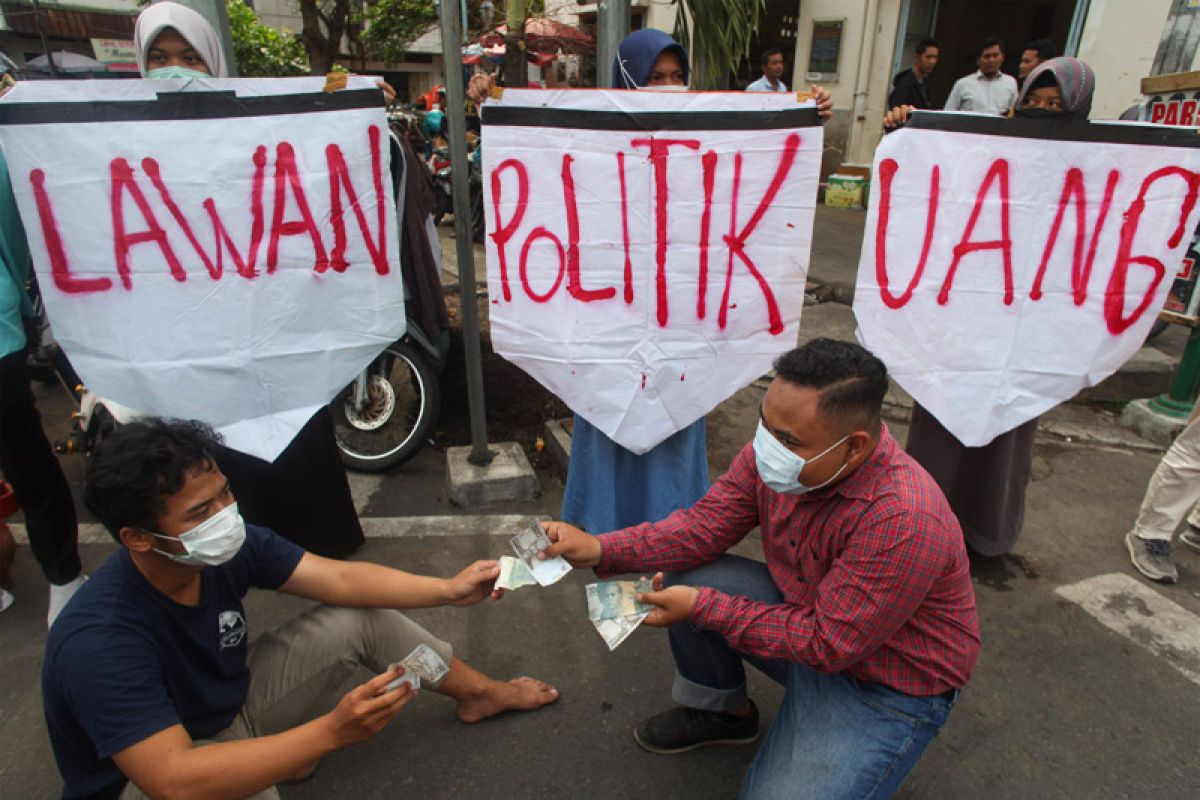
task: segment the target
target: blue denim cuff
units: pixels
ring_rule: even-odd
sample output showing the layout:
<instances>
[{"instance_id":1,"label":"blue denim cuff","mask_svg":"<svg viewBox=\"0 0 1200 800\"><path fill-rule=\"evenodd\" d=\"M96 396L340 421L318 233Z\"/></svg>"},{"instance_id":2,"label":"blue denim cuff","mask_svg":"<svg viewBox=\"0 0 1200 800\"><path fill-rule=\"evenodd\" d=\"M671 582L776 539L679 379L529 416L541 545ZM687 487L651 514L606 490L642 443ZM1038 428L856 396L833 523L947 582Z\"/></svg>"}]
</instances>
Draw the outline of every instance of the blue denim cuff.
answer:
<instances>
[{"instance_id":1,"label":"blue denim cuff","mask_svg":"<svg viewBox=\"0 0 1200 800\"><path fill-rule=\"evenodd\" d=\"M745 684L731 689L718 689L691 682L676 671L672 692L673 700L683 706L697 709L722 713L745 708L749 700Z\"/></svg>"}]
</instances>

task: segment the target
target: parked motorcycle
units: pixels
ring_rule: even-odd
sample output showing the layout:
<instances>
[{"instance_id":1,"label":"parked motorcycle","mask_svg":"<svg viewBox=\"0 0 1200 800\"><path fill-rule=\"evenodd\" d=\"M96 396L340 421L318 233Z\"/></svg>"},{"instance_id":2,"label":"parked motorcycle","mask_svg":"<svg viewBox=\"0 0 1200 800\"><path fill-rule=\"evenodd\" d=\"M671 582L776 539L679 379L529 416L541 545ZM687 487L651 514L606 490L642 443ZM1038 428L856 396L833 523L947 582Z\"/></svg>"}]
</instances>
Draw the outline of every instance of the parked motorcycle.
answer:
<instances>
[{"instance_id":1,"label":"parked motorcycle","mask_svg":"<svg viewBox=\"0 0 1200 800\"><path fill-rule=\"evenodd\" d=\"M434 215L434 224L439 226L444 216L453 214L452 169L447 147L434 148L429 164L435 187L437 204ZM470 206L470 228L473 241L482 244L485 234L485 223L483 214L482 175L475 158L472 153L467 159Z\"/></svg>"}]
</instances>

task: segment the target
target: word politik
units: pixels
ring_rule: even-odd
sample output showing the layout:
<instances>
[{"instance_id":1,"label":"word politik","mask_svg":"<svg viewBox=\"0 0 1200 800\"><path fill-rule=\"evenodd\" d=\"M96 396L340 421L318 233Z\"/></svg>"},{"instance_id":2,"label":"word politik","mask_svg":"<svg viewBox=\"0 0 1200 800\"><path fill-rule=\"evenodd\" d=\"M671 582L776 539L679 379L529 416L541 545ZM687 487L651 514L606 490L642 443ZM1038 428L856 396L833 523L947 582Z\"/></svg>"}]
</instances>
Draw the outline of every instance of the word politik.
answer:
<instances>
[{"instance_id":1,"label":"word politik","mask_svg":"<svg viewBox=\"0 0 1200 800\"><path fill-rule=\"evenodd\" d=\"M1120 228L1116 253L1104 293L1104 317L1110 334L1119 335L1136 323L1148 309L1158 287L1167 274L1167 267L1154 256L1133 253L1135 237L1146 206L1147 191L1158 181L1183 181L1186 187L1176 226L1167 244L1174 250L1188 232L1186 224L1200 194L1200 174L1173 165L1156 170L1142 178L1136 197L1117 217ZM1117 169L1109 171L1089 240L1087 200L1083 170L1070 168L1064 176L1056 210L1028 296L1031 301L1040 301L1048 264L1059 243L1060 232L1069 220L1075 236L1064 244L1072 248L1071 288L1075 306L1085 304L1100 237L1111 215L1114 194L1123 176ZM994 251L999 254L1004 284L1003 304L1013 305L1015 294L1012 258L1013 241L1010 226L1010 200L1009 161L997 157L990 165L981 182L969 218L954 248L936 299L942 306L950 302L954 279L964 257L980 251ZM879 163L879 201L875 243L875 271L881 299L891 310L905 306L911 299L927 267L941 195L940 168L935 164L930 171L925 230L917 265L907 286L897 294L891 287L888 270L887 245L893 181L900 167L896 160L888 157ZM1126 314L1126 287L1131 267L1147 268L1154 274L1136 308ZM973 235L989 195L999 193L999 203L988 204L988 211L999 215L1000 239L974 240Z\"/></svg>"},{"instance_id":2,"label":"word politik","mask_svg":"<svg viewBox=\"0 0 1200 800\"><path fill-rule=\"evenodd\" d=\"M529 231L517 251L517 269L521 287L530 300L540 303L550 302L566 280L565 290L572 299L585 303L614 300L618 294L615 286L585 287L580 256L580 230L572 155L564 154L561 160L561 181L568 237L565 247L560 237L542 224ZM723 293L717 314L718 324L723 331L727 324L735 260L741 263L758 284L766 306L768 329L773 336L783 332L784 326L775 294L748 251L747 243L791 172L800 146L801 136L791 132L786 139L771 181L752 214L742 222L737 218L743 161L741 152L734 154L730 201L731 212L727 232L720 237L727 251ZM512 302L509 244L516 238L526 212L530 189L529 170L521 160L512 157L499 163L490 176L494 221L491 237L497 247L499 279L504 302ZM701 144L696 139L638 138L630 140L631 148L644 151L652 165L655 194L655 286L657 323L665 328L670 315L666 267L669 244L667 229L669 207L668 168L672 147L699 152ZM703 205L699 233L697 320L706 318L710 252L713 225L712 210L718 154L708 149L700 158ZM615 167L619 185L624 264L621 299L626 305L634 302L633 271L630 255L629 211L626 184L625 152L616 152ZM540 292L530 284L527 261L533 245L543 240L553 247L559 265L550 287ZM517 197L511 218L502 219L502 175L510 170L515 177Z\"/></svg>"},{"instance_id":3,"label":"word politik","mask_svg":"<svg viewBox=\"0 0 1200 800\"><path fill-rule=\"evenodd\" d=\"M268 147L259 144L251 158L253 170L248 210L251 221L250 239L245 252L236 245L211 197L200 203L211 226L213 241L212 252L201 243L193 223L174 197L160 164L152 157L141 160L141 176L125 158L114 158L109 164L109 191L115 271L126 291L133 288L131 252L138 245L157 247L175 280L183 283L189 277L159 215L163 211L181 232L214 281L223 277L226 249L238 275L249 280L260 275L259 254L264 237L267 241L265 273L274 273L278 267L280 243L286 237L306 237L312 248L314 272L343 272L350 266L345 257L347 238L343 195L352 209L373 267L380 276L388 273L386 212L380 127L371 125L368 130L377 232L372 239L366 213L350 177L350 171L340 146L330 143L325 150L329 192L329 222L333 230L333 248L328 251L302 181L294 147L284 140L274 147L274 163L268 177ZM35 167L29 177L55 286L66 294L82 294L109 291L114 281L106 276L82 277L72 272L44 171ZM274 197L269 229L265 220L264 195L269 190ZM139 219L136 223L126 217L127 198L132 201ZM297 217L285 220L289 201L295 206ZM161 204L157 214L148 196L156 195ZM234 217L243 218L248 209L238 209Z\"/></svg>"}]
</instances>

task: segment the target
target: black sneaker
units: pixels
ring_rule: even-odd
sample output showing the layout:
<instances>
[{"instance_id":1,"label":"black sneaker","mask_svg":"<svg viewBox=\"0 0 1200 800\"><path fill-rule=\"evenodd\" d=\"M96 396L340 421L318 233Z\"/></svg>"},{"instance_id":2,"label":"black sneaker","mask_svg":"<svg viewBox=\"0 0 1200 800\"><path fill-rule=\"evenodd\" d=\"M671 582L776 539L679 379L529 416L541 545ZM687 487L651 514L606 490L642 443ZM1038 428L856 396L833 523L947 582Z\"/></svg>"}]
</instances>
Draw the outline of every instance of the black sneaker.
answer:
<instances>
[{"instance_id":1,"label":"black sneaker","mask_svg":"<svg viewBox=\"0 0 1200 800\"><path fill-rule=\"evenodd\" d=\"M679 753L710 745L741 745L753 743L757 739L759 730L759 711L751 700L749 715L741 718L728 714L685 707L677 707L658 714L645 720L635 728L634 739L645 750L656 753Z\"/></svg>"}]
</instances>

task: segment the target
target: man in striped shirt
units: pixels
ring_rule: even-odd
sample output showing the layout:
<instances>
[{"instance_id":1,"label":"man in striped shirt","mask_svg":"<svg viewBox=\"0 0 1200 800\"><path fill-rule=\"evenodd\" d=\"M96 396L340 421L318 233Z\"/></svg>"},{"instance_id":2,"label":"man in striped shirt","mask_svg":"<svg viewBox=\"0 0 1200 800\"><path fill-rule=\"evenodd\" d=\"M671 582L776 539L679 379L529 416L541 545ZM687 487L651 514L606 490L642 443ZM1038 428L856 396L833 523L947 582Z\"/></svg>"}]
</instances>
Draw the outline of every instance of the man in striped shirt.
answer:
<instances>
[{"instance_id":1,"label":"man in striped shirt","mask_svg":"<svg viewBox=\"0 0 1200 800\"><path fill-rule=\"evenodd\" d=\"M574 567L594 567L602 575L657 570L655 590L638 598L656 607L645 623L667 628L677 669L673 697L681 705L643 721L634 732L639 745L653 752L676 753L707 745L752 743L759 734L758 710L746 693L745 661L787 687L782 706L742 786L742 797L890 797L943 724L976 663L981 639L962 531L934 480L899 447L880 418L887 380L885 365L857 344L818 339L781 357L763 403L758 431L727 472L696 505L661 520L594 537L563 523L549 523L546 556L563 555ZM764 563L726 553L757 527L761 532Z\"/></svg>"}]
</instances>

